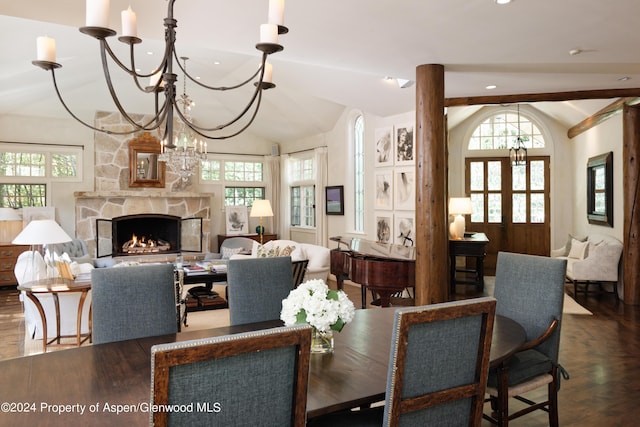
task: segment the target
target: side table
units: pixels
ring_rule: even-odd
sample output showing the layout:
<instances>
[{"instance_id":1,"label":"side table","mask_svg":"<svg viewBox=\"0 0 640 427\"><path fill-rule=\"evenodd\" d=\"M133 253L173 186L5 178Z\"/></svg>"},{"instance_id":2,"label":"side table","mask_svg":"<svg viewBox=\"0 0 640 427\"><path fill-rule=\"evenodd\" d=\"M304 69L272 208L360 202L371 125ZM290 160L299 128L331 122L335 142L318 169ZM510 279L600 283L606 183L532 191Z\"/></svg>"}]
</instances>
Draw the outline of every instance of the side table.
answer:
<instances>
[{"instance_id":1,"label":"side table","mask_svg":"<svg viewBox=\"0 0 640 427\"><path fill-rule=\"evenodd\" d=\"M43 329L43 352L46 353L47 345L56 341L59 345L61 337L60 326L60 317L59 294L63 293L78 292L82 293L78 304L76 338L78 347L87 340L91 340L91 322L89 319L89 333L83 338L81 329L83 308L88 292L91 288L91 283L88 281L75 281L70 279L60 278L49 278L25 283L17 287L17 289L25 292L27 296L35 305L41 317ZM47 332L47 322L46 315L37 295L51 293L54 301L56 316L56 336L48 341Z\"/></svg>"},{"instance_id":2,"label":"side table","mask_svg":"<svg viewBox=\"0 0 640 427\"><path fill-rule=\"evenodd\" d=\"M449 239L450 270L450 286L452 296L455 292L456 283L460 283L475 284L477 289L480 291L484 289L484 261L486 245L490 242L484 233L469 233L469 236L465 235L464 239ZM456 256L468 257L475 258L475 269L464 268L459 270L456 266ZM460 280L456 279L456 272L475 273L475 280Z\"/></svg>"}]
</instances>

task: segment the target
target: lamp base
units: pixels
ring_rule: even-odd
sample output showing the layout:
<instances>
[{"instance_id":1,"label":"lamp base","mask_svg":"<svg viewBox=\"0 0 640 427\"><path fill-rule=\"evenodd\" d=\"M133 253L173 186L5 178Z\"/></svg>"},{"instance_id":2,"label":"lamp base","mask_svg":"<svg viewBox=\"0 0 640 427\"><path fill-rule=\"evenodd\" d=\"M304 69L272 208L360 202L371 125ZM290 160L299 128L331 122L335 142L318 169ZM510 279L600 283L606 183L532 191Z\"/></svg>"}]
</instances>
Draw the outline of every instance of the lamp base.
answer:
<instances>
[{"instance_id":1,"label":"lamp base","mask_svg":"<svg viewBox=\"0 0 640 427\"><path fill-rule=\"evenodd\" d=\"M255 230L257 234L262 235L264 234L265 230L263 226L257 225L259 226L256 226Z\"/></svg>"},{"instance_id":2,"label":"lamp base","mask_svg":"<svg viewBox=\"0 0 640 427\"><path fill-rule=\"evenodd\" d=\"M456 215L453 222L450 225L450 234L452 239L460 240L464 238L465 228L466 226L464 217L461 215Z\"/></svg>"}]
</instances>

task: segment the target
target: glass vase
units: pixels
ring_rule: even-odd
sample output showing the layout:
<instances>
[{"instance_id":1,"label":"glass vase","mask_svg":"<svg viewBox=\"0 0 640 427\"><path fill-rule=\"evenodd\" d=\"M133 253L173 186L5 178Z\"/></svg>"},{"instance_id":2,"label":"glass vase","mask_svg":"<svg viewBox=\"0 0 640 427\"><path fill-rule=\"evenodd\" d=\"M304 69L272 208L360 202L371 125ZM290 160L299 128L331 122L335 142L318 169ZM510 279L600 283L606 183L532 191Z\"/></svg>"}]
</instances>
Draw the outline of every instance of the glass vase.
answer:
<instances>
[{"instance_id":1,"label":"glass vase","mask_svg":"<svg viewBox=\"0 0 640 427\"><path fill-rule=\"evenodd\" d=\"M315 328L312 329L311 353L317 353L321 354L326 353L332 353L334 349L334 344L333 331L329 330L325 332L320 331Z\"/></svg>"}]
</instances>

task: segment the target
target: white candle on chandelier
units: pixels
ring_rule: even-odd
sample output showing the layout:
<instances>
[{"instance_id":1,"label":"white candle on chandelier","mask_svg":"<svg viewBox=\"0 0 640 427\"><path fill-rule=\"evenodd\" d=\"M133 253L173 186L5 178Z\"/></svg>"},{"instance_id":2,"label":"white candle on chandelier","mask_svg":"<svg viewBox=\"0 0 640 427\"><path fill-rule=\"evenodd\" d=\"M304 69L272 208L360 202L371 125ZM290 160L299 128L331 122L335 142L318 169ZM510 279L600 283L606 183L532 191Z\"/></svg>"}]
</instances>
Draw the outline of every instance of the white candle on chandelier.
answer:
<instances>
[{"instance_id":1,"label":"white candle on chandelier","mask_svg":"<svg viewBox=\"0 0 640 427\"><path fill-rule=\"evenodd\" d=\"M199 151L201 154L203 151L203 142L204 141L200 140L200 144Z\"/></svg>"},{"instance_id":2,"label":"white candle on chandelier","mask_svg":"<svg viewBox=\"0 0 640 427\"><path fill-rule=\"evenodd\" d=\"M56 52L55 39L45 36L37 37L37 60L42 61L56 62Z\"/></svg>"},{"instance_id":3,"label":"white candle on chandelier","mask_svg":"<svg viewBox=\"0 0 640 427\"><path fill-rule=\"evenodd\" d=\"M260 43L271 43L278 44L278 32L277 25L273 24L261 24L260 29Z\"/></svg>"},{"instance_id":4,"label":"white candle on chandelier","mask_svg":"<svg viewBox=\"0 0 640 427\"><path fill-rule=\"evenodd\" d=\"M268 24L284 25L284 0L269 0L268 19Z\"/></svg>"},{"instance_id":5,"label":"white candle on chandelier","mask_svg":"<svg viewBox=\"0 0 640 427\"><path fill-rule=\"evenodd\" d=\"M206 154L208 153L207 148L207 142L204 142L204 153Z\"/></svg>"},{"instance_id":6,"label":"white candle on chandelier","mask_svg":"<svg viewBox=\"0 0 640 427\"><path fill-rule=\"evenodd\" d=\"M96 27L109 28L109 16L110 0L86 0L86 27Z\"/></svg>"},{"instance_id":7,"label":"white candle on chandelier","mask_svg":"<svg viewBox=\"0 0 640 427\"><path fill-rule=\"evenodd\" d=\"M265 69L264 71L263 82L272 83L272 64L265 62Z\"/></svg>"},{"instance_id":8,"label":"white candle on chandelier","mask_svg":"<svg viewBox=\"0 0 640 427\"><path fill-rule=\"evenodd\" d=\"M160 71L158 71L152 75L149 80L149 85L150 87L154 87L162 77L162 72Z\"/></svg>"},{"instance_id":9,"label":"white candle on chandelier","mask_svg":"<svg viewBox=\"0 0 640 427\"><path fill-rule=\"evenodd\" d=\"M124 36L137 37L137 22L136 13L132 11L131 6L129 6L127 10L123 10L121 13L122 29L122 35Z\"/></svg>"}]
</instances>

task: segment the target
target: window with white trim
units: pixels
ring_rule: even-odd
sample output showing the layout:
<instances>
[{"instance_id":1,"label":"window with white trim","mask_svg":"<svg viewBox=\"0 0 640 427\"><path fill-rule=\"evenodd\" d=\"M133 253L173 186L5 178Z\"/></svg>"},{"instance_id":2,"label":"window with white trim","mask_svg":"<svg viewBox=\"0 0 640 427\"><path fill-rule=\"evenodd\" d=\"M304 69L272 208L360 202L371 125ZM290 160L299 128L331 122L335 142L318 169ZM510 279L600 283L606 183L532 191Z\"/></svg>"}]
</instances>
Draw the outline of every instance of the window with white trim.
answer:
<instances>
[{"instance_id":1,"label":"window with white trim","mask_svg":"<svg viewBox=\"0 0 640 427\"><path fill-rule=\"evenodd\" d=\"M354 120L353 131L354 163L354 232L364 232L364 182L365 178L364 173L364 120L361 114Z\"/></svg>"},{"instance_id":2,"label":"window with white trim","mask_svg":"<svg viewBox=\"0 0 640 427\"><path fill-rule=\"evenodd\" d=\"M315 227L316 223L315 184L315 162L313 157L305 158L290 158L287 163L287 170L289 185L289 191L291 211L290 218L291 226L306 227L310 228Z\"/></svg>"},{"instance_id":3,"label":"window with white trim","mask_svg":"<svg viewBox=\"0 0 640 427\"><path fill-rule=\"evenodd\" d=\"M201 167L200 178L203 183L218 182L224 184L224 206L243 206L251 207L254 200L265 198L264 174L264 169L263 162L257 161L245 161L227 160L209 159L201 162Z\"/></svg>"},{"instance_id":4,"label":"window with white trim","mask_svg":"<svg viewBox=\"0 0 640 427\"><path fill-rule=\"evenodd\" d=\"M512 146L515 139L520 135L527 149L528 148L545 148L545 141L538 127L524 114L511 111L503 111L489 117L475 129L469 141L468 150L501 150L508 149Z\"/></svg>"}]
</instances>

